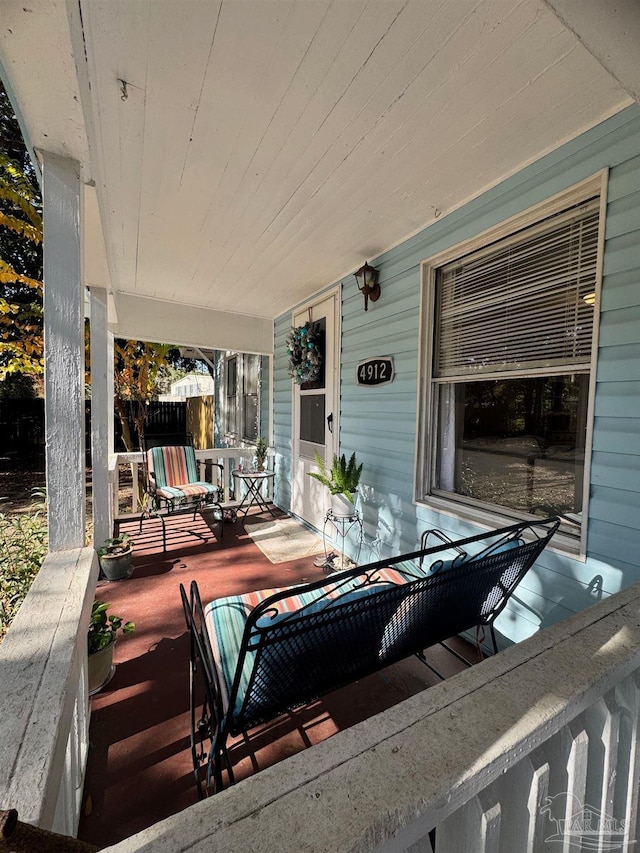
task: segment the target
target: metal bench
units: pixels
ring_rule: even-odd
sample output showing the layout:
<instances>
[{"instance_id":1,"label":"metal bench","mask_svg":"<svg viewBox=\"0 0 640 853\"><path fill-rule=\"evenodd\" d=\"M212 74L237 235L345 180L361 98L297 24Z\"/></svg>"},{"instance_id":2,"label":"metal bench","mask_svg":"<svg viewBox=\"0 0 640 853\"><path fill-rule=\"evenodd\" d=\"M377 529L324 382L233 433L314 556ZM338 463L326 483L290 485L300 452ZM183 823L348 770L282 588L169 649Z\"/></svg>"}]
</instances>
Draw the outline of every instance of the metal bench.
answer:
<instances>
[{"instance_id":1,"label":"metal bench","mask_svg":"<svg viewBox=\"0 0 640 853\"><path fill-rule=\"evenodd\" d=\"M336 574L333 578L284 589L266 590L214 600L203 607L197 584L192 582L189 591L179 586L190 640L191 678L191 748L198 793L203 795L200 767L207 763L207 785L219 792L223 786L222 771L225 767L233 784L233 771L226 747L227 739L413 654L425 662L424 649L478 626L488 626L495 653L497 646L494 623L515 589L559 527L558 518L523 523L453 542L438 534L438 544L397 558L383 560ZM202 703L196 697L202 688L205 694Z\"/></svg>"}]
</instances>

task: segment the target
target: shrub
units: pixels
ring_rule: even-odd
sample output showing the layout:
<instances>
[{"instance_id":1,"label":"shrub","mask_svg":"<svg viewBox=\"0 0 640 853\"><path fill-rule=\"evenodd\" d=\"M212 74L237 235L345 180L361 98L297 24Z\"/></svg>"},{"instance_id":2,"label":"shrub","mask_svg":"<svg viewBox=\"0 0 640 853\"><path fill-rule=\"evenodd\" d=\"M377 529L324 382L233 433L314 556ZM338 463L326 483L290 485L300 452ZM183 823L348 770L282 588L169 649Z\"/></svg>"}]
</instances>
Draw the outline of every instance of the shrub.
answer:
<instances>
[{"instance_id":1,"label":"shrub","mask_svg":"<svg viewBox=\"0 0 640 853\"><path fill-rule=\"evenodd\" d=\"M4 637L9 626L33 581L47 552L47 534L46 521L39 511L30 515L22 514L7 515L0 512L0 640Z\"/></svg>"}]
</instances>

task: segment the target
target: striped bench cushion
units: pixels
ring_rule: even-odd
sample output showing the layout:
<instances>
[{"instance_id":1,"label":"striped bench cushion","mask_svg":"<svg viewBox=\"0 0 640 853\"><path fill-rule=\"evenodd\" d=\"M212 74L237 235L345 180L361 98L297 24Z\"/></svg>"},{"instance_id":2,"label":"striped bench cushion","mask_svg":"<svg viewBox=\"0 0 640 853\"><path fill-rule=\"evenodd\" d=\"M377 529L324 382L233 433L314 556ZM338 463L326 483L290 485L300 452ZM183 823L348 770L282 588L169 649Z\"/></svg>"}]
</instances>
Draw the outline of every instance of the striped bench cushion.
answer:
<instances>
[{"instance_id":1,"label":"striped bench cushion","mask_svg":"<svg viewBox=\"0 0 640 853\"><path fill-rule=\"evenodd\" d=\"M274 624L286 614L306 609L309 613L314 606L331 607L331 601L346 594L357 594L362 585L362 576L349 576L343 579L338 575L333 582L325 586L305 591L304 587L267 589L214 600L205 607L205 625L210 639L214 661L219 677L222 703L224 712L228 710L231 691L236 672L245 625L250 613L258 604L274 594L285 592L289 589L297 591L277 602L277 613L272 616L262 616L259 627L266 627L270 619ZM388 584L404 584L408 580L403 574L392 569L382 569L369 575L368 586L361 590L363 595ZM234 714L240 711L251 676L256 652L249 652L245 657L236 700L234 706Z\"/></svg>"}]
</instances>

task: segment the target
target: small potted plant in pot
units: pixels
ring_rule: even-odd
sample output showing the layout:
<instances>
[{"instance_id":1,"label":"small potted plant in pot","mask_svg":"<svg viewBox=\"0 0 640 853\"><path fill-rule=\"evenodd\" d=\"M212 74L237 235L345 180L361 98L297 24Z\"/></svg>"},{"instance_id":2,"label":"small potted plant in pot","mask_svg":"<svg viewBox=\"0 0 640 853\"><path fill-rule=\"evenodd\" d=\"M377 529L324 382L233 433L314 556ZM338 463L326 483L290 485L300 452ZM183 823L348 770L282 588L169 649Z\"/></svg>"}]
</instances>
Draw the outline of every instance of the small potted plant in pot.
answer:
<instances>
[{"instance_id":1,"label":"small potted plant in pot","mask_svg":"<svg viewBox=\"0 0 640 853\"><path fill-rule=\"evenodd\" d=\"M101 548L97 550L101 571L105 578L111 581L124 579L130 576L132 571L132 542L127 533L123 533L118 536L113 538L107 539Z\"/></svg>"},{"instance_id":2,"label":"small potted plant in pot","mask_svg":"<svg viewBox=\"0 0 640 853\"><path fill-rule=\"evenodd\" d=\"M261 472L265 470L265 463L268 452L268 446L266 440L261 436L257 438L256 447L256 451L255 451L257 466L257 471Z\"/></svg>"},{"instance_id":3,"label":"small potted plant in pot","mask_svg":"<svg viewBox=\"0 0 640 853\"><path fill-rule=\"evenodd\" d=\"M96 693L106 685L113 675L115 668L113 664L113 653L117 637L118 631L126 634L131 633L135 630L135 625L132 621L124 623L121 617L106 614L110 605L101 601L95 601L93 605L88 633L88 677L89 695Z\"/></svg>"},{"instance_id":4,"label":"small potted plant in pot","mask_svg":"<svg viewBox=\"0 0 640 853\"><path fill-rule=\"evenodd\" d=\"M345 455L333 457L331 469L327 468L324 461L316 451L315 460L319 470L315 472L308 472L310 476L322 483L329 490L331 497L331 507L334 517L347 517L353 515L355 511L355 493L359 483L363 464L357 465L356 454L352 454L348 462Z\"/></svg>"}]
</instances>

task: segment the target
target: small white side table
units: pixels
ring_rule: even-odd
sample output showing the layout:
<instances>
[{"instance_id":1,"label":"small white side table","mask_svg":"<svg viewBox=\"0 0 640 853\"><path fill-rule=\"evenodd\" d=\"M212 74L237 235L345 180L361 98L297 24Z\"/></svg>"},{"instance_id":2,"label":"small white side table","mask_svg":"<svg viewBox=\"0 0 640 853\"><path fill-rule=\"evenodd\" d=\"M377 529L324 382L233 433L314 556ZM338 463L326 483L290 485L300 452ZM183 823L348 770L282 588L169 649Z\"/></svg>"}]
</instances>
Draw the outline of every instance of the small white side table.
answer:
<instances>
[{"instance_id":1,"label":"small white side table","mask_svg":"<svg viewBox=\"0 0 640 853\"><path fill-rule=\"evenodd\" d=\"M236 510L238 516L242 510L244 518L247 514L253 505L258 505L261 510L270 512L272 516L275 516L274 508L266 503L262 493L262 488L264 483L274 479L274 472L265 471L263 472L247 472L235 470L231 473L237 482L244 482L247 490Z\"/></svg>"}]
</instances>

